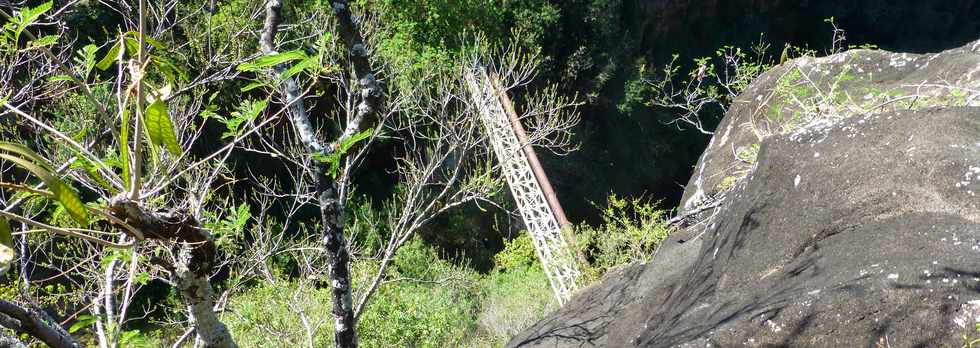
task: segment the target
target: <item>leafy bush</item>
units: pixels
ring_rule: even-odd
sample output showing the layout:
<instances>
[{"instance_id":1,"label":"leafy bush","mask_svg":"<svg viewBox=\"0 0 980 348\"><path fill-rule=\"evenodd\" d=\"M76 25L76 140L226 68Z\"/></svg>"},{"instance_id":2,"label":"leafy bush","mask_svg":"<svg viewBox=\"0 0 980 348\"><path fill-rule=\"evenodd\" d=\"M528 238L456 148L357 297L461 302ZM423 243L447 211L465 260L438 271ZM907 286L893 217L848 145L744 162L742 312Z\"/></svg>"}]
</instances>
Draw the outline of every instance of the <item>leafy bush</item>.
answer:
<instances>
[{"instance_id":1,"label":"leafy bush","mask_svg":"<svg viewBox=\"0 0 980 348\"><path fill-rule=\"evenodd\" d=\"M390 276L365 309L358 322L358 334L363 347L438 347L459 345L461 338L475 329L479 299L478 276L475 272L440 259L433 248L414 239L400 249ZM222 317L241 347L273 346L322 347L332 346L333 326L329 288L319 288L294 281L280 280L244 290L232 298L229 312ZM366 260L352 264L355 288L364 288L369 276L374 274L377 266L374 261Z\"/></svg>"},{"instance_id":2,"label":"leafy bush","mask_svg":"<svg viewBox=\"0 0 980 348\"><path fill-rule=\"evenodd\" d=\"M287 281L278 281L263 284L243 291L231 299L229 309L222 318L241 347L282 346L300 347L307 346L326 347L332 345L332 317L330 313L330 292L329 288L319 289L308 287L299 287L298 283Z\"/></svg>"},{"instance_id":3,"label":"leafy bush","mask_svg":"<svg viewBox=\"0 0 980 348\"><path fill-rule=\"evenodd\" d=\"M586 281L596 280L613 267L634 262L643 262L648 261L652 253L669 234L671 230L667 223L666 211L658 208L656 203L652 203L639 198L620 198L613 194L608 197L607 205L601 212L603 223L597 227L582 225L578 227L577 248L586 256L590 264L586 266Z\"/></svg>"},{"instance_id":4,"label":"leafy bush","mask_svg":"<svg viewBox=\"0 0 980 348\"><path fill-rule=\"evenodd\" d=\"M532 241L528 233L524 232L511 241L505 241L506 248L494 256L495 268L481 281L480 302L480 309L477 315L477 332L467 339L465 346L474 347L501 347L514 335L530 326L558 307L548 279L536 257Z\"/></svg>"},{"instance_id":5,"label":"leafy bush","mask_svg":"<svg viewBox=\"0 0 980 348\"><path fill-rule=\"evenodd\" d=\"M459 346L461 337L475 328L474 314L477 303L477 296L471 283L454 279L448 279L440 283L396 282L387 284L380 289L374 300L359 320L358 329L363 347L434 347Z\"/></svg>"},{"instance_id":6,"label":"leafy bush","mask_svg":"<svg viewBox=\"0 0 980 348\"><path fill-rule=\"evenodd\" d=\"M436 249L415 238L399 249L394 261L394 266L384 286L380 288L366 308L358 323L358 331L364 347L430 347L459 346L461 337L475 328L475 314L479 305L478 274L471 270L454 264L439 257Z\"/></svg>"},{"instance_id":7,"label":"leafy bush","mask_svg":"<svg viewBox=\"0 0 980 348\"><path fill-rule=\"evenodd\" d=\"M557 309L558 305L548 279L540 265L536 263L532 265L523 265L509 268L505 271L495 271L484 280L483 285L482 307L477 318L480 331L485 335L485 345L500 346L516 334L528 328L549 313Z\"/></svg>"},{"instance_id":8,"label":"leafy bush","mask_svg":"<svg viewBox=\"0 0 980 348\"><path fill-rule=\"evenodd\" d=\"M524 232L514 239L510 241L505 241L505 249L494 256L495 269L499 271L514 269L519 269L537 264L538 261L532 239L528 233Z\"/></svg>"}]
</instances>

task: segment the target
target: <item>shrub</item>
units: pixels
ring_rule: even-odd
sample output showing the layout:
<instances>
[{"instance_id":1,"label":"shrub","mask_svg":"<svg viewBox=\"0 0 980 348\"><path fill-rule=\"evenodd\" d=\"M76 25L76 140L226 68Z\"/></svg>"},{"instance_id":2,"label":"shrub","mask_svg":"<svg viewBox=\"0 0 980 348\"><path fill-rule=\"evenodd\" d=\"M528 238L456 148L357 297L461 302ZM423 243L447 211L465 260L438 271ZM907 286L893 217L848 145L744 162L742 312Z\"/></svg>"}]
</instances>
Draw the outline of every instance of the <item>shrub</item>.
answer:
<instances>
[{"instance_id":1,"label":"shrub","mask_svg":"<svg viewBox=\"0 0 980 348\"><path fill-rule=\"evenodd\" d=\"M485 335L485 345L502 346L505 342L518 333L528 328L549 313L557 309L558 305L548 279L540 265L536 263L532 265L525 265L509 268L505 271L496 271L490 274L484 281L482 307L477 319L480 331Z\"/></svg>"},{"instance_id":2,"label":"shrub","mask_svg":"<svg viewBox=\"0 0 980 348\"><path fill-rule=\"evenodd\" d=\"M657 204L638 198L628 199L610 195L606 206L601 212L603 223L597 227L586 225L579 226L576 247L585 255L589 262L586 266L586 282L597 279L614 267L634 262L647 262L656 248L667 237L671 230L667 223L665 210L657 208Z\"/></svg>"},{"instance_id":3,"label":"shrub","mask_svg":"<svg viewBox=\"0 0 980 348\"><path fill-rule=\"evenodd\" d=\"M502 271L512 269L519 269L537 264L538 261L532 239L528 233L525 231L511 241L504 241L505 249L494 256L494 266L496 271Z\"/></svg>"},{"instance_id":4,"label":"shrub","mask_svg":"<svg viewBox=\"0 0 980 348\"><path fill-rule=\"evenodd\" d=\"M505 242L505 248L494 257L495 268L481 281L481 306L477 317L478 331L468 339L466 346L473 347L499 347L516 334L530 326L558 307L548 279L536 257L532 241L528 232L523 232L513 240Z\"/></svg>"},{"instance_id":5,"label":"shrub","mask_svg":"<svg viewBox=\"0 0 980 348\"><path fill-rule=\"evenodd\" d=\"M358 333L362 347L431 347L458 346L462 337L475 329L479 297L478 276L475 272L439 258L434 249L415 239L399 250L389 276L367 306L358 321ZM332 345L333 325L331 310L330 289L301 286L298 282L282 280L243 290L231 299L230 311L223 318L241 347L281 346L298 347L326 347ZM373 260L363 260L352 264L355 289L363 289L370 276L375 274L377 266Z\"/></svg>"},{"instance_id":6,"label":"shrub","mask_svg":"<svg viewBox=\"0 0 980 348\"><path fill-rule=\"evenodd\" d=\"M330 289L317 289L310 287L299 287L297 282L278 281L263 284L243 291L232 299L229 308L222 318L241 347L277 346L304 347L314 346L323 347L332 346L332 317L330 313ZM304 315L308 323L302 322Z\"/></svg>"},{"instance_id":7,"label":"shrub","mask_svg":"<svg viewBox=\"0 0 980 348\"><path fill-rule=\"evenodd\" d=\"M458 346L462 337L475 328L475 314L478 307L478 274L467 268L456 265L439 257L434 247L426 245L419 238L415 238L399 249L385 283L372 298L358 322L358 331L364 347L431 347ZM362 283L362 288L368 285Z\"/></svg>"}]
</instances>

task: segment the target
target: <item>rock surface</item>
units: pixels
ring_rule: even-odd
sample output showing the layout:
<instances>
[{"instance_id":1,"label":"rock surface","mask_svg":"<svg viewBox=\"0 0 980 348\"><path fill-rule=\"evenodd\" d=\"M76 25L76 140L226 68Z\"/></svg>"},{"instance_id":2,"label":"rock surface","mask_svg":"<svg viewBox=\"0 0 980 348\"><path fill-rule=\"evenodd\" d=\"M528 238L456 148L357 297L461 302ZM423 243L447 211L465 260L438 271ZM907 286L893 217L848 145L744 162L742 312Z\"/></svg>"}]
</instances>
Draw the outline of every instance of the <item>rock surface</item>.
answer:
<instances>
[{"instance_id":1,"label":"rock surface","mask_svg":"<svg viewBox=\"0 0 980 348\"><path fill-rule=\"evenodd\" d=\"M510 347L737 346L871 346L880 347L961 346L963 335L980 337L975 325L980 317L980 101L980 42L937 54L917 55L858 50L827 57L795 60L762 75L745 91L722 122L685 192L686 210L717 200L722 204L701 214L699 222L671 236L649 263L629 266L607 274L602 282L580 292L569 304L511 340Z\"/></svg>"}]
</instances>

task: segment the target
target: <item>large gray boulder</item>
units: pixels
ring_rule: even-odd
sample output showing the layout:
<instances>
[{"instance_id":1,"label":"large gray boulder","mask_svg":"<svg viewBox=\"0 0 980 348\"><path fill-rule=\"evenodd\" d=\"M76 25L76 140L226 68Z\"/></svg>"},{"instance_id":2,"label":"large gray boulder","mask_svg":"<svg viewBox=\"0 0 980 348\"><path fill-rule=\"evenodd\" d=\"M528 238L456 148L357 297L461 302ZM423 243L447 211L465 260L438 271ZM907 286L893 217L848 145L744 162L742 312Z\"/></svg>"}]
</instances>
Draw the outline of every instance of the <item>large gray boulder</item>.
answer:
<instances>
[{"instance_id":1,"label":"large gray boulder","mask_svg":"<svg viewBox=\"0 0 980 348\"><path fill-rule=\"evenodd\" d=\"M721 202L699 214L698 222L669 238L649 263L629 266L607 274L603 281L580 292L560 310L514 338L510 347L739 346L846 346L909 347L962 346L963 336L980 337L975 325L980 319L980 42L937 54L913 55L860 49L826 57L794 60L759 77L737 100L702 157L685 194L684 212Z\"/></svg>"}]
</instances>

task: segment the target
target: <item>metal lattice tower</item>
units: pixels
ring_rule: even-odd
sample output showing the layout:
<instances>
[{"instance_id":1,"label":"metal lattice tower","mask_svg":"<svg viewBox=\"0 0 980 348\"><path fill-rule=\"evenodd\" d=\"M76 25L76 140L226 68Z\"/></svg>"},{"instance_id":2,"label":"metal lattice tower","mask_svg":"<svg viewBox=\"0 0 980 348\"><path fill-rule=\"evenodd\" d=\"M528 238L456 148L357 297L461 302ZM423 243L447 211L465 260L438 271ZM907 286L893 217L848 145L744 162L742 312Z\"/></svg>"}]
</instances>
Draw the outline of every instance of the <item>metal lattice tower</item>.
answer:
<instances>
[{"instance_id":1,"label":"metal lattice tower","mask_svg":"<svg viewBox=\"0 0 980 348\"><path fill-rule=\"evenodd\" d=\"M576 288L580 273L572 253L571 248L562 231L562 225L556 215L565 220L560 208L554 200L550 203L541 186L550 187L545 178L538 178L529 161L528 155L523 147L531 147L526 143L522 144L518 137L525 138L516 114L508 116L508 111L513 113L513 109L503 90L489 76L484 68L480 67L470 71L465 71L464 76L480 118L522 217L533 241L537 255L549 279L552 288L559 303L564 304ZM538 181L545 180L545 186Z\"/></svg>"}]
</instances>

